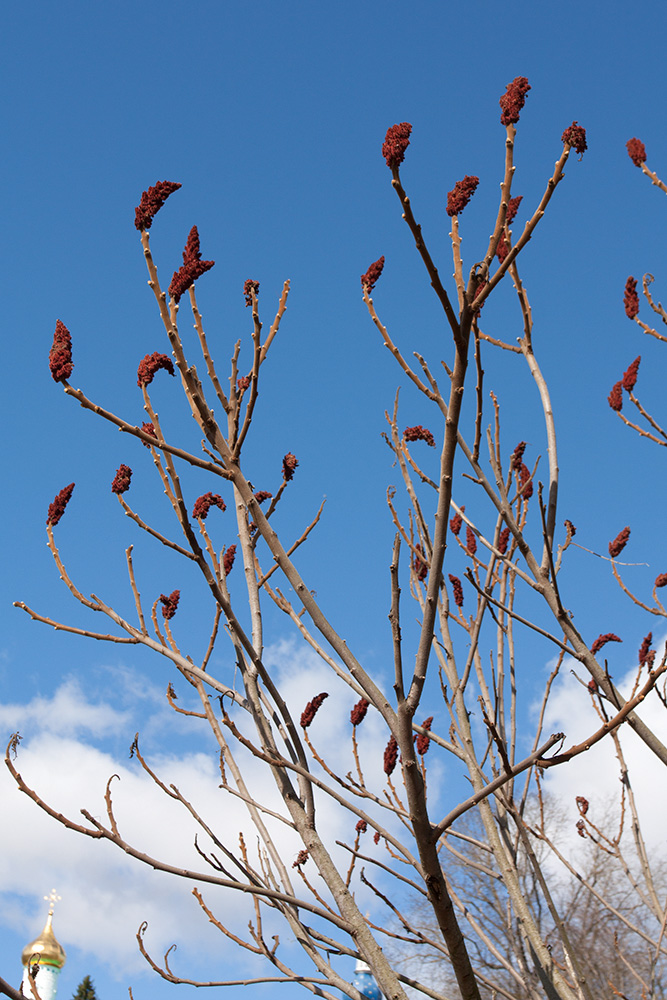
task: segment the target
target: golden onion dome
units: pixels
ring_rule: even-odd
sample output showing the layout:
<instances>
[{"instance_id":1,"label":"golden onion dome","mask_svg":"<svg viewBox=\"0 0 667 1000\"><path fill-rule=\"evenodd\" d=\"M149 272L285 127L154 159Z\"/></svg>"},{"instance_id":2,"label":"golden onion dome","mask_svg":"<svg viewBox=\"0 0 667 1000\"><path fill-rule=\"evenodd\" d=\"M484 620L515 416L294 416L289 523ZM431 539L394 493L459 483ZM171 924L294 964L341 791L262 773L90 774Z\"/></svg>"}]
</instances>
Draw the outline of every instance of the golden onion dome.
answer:
<instances>
[{"instance_id":1,"label":"golden onion dome","mask_svg":"<svg viewBox=\"0 0 667 1000\"><path fill-rule=\"evenodd\" d=\"M52 929L52 913L49 913L47 921L43 931L37 938L25 947L22 953L22 963L25 968L31 960L37 961L41 964L50 965L60 969L66 963L66 955L65 951L56 938Z\"/></svg>"}]
</instances>

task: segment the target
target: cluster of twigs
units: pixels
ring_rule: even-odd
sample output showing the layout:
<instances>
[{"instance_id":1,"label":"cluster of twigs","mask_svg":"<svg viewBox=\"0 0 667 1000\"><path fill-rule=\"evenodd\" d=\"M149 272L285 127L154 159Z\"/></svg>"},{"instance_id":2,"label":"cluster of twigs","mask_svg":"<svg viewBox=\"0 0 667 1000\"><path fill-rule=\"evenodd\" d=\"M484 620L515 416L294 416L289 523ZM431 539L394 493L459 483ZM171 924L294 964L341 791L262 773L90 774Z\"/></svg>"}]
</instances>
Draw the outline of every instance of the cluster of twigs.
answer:
<instances>
[{"instance_id":1,"label":"cluster of twigs","mask_svg":"<svg viewBox=\"0 0 667 1000\"><path fill-rule=\"evenodd\" d=\"M623 698L599 652L614 635L587 642L574 625L558 575L576 530L570 521L558 529L558 463L555 419L533 343L533 315L517 263L562 181L569 156L586 150L585 132L575 121L562 135L562 148L541 198L515 240L510 226L522 199L513 196L515 128L529 88L527 79L516 78L501 99L506 161L496 219L483 256L464 276L458 220L478 180L466 177L449 193L456 299L444 287L399 175L411 132L407 122L389 128L383 151L403 213L451 332L451 352L441 375L417 352L412 361L391 338L371 296L385 261L376 261L362 278L363 301L389 352L434 412L432 427L400 428L397 394L385 436L404 485L404 501L390 489L387 504L396 529L390 572L394 665L393 694L368 672L345 642L292 558L320 520L322 507L294 540L282 541L274 518L299 462L287 453L276 494L256 490L240 462L258 402L258 386L285 311L290 282L284 284L274 321L264 337L255 280L243 289L252 317L250 364L241 369L242 342L235 344L227 381L220 378L209 349L193 282L214 264L200 259L198 234L193 229L168 294L162 287L150 247L149 228L176 185L164 181L145 192L136 215L152 289L172 354L146 356L137 373L148 422L137 427L73 388L70 332L58 324L51 371L68 396L147 446L180 533L177 541L152 527L126 500L132 470L122 465L112 486L126 515L155 541L198 567L211 594L213 621L205 656L196 664L177 635L178 590L143 605L130 547L125 552L136 617L125 618L99 596L78 590L55 543L54 530L73 492L69 486L54 500L47 525L48 543L60 575L76 601L110 621L110 633L59 622L18 602L31 618L77 635L146 647L164 656L198 695L201 711L182 709L170 682L167 697L174 710L206 722L220 754L221 791L244 803L262 847L253 855L244 837L215 829L184 794L154 771L134 740L133 753L150 779L188 814L197 832L198 871L176 867L141 851L124 838L115 815L110 778L105 792L106 820L82 809L85 823L63 816L26 784L15 764L16 738L5 760L19 788L59 822L85 836L110 841L139 861L189 881L203 914L226 938L269 963L269 974L242 983L289 981L333 1000L335 989L356 1000L362 996L338 966L339 955L367 962L385 997L404 1000L407 986L431 998L496 996L593 1000L595 990L542 853L546 847L595 898L601 914L639 935L653 953L648 972L637 970L647 997L655 994L667 915L646 851L620 745L620 728L629 726L665 765L667 748L636 711L666 674L667 654L644 641L631 694ZM649 918L636 920L597 889L595 879L577 871L551 836L545 819L541 777L546 770L572 760L603 738L613 739L624 775L624 807L631 815L636 861L580 807L581 833L625 871L636 892L647 897ZM327 694L316 695L298 719L264 662L264 600L272 600L331 671L331 684L346 684L357 703L351 715L351 762L348 772L317 746L310 728ZM535 386L547 453L546 483L539 481L540 459L525 462L525 441L506 453L501 442L500 404L491 393L491 426L485 429L482 351L507 350L524 361ZM543 733L547 700L566 655L585 669L599 724L586 740L572 746L563 733ZM148 387L159 371L175 374L203 438L201 455L166 439ZM526 629L558 654L532 734L519 696L520 644ZM481 307L507 274L516 290L522 334L514 346L482 330ZM444 986L411 974L382 949L385 938L435 956L451 970ZM223 923L200 886L234 889L250 898L253 915L246 935ZM367 711L378 713L387 731L382 780L364 757L356 735ZM434 756L465 773L472 793L453 802L428 782ZM315 805L325 798L355 822L354 841L336 843L319 823ZM187 293L206 373L206 386L187 357L179 328L180 299ZM238 545L220 547L206 521L212 507L235 510ZM279 809L248 785L244 765L248 754L263 764L279 792ZM144 924L137 936L142 955L165 980L196 985L235 985L239 980L197 982L173 971L168 952L160 963L147 950ZM405 650L401 589L407 585L420 612L413 650ZM222 634L243 687L214 676L211 657ZM454 461L465 463L468 486L486 520L471 515L454 495ZM216 489L190 502L182 479L184 465L208 472ZM306 964L294 966L272 932L279 917L304 952ZM278 850L275 823L292 831L302 845L294 863ZM470 367L476 380L475 409L469 428L464 427L462 401ZM372 921L356 899L363 885L383 915ZM544 608L541 618L519 609L526 592ZM652 429L647 435L664 444L667 437L631 394ZM242 567L244 588L228 586L233 566ZM429 920L416 919L409 898L423 901ZM436 468L420 457L430 446L440 451ZM655 607L632 598L651 614L666 614L654 591ZM643 292L664 323L666 314L650 297L648 277ZM467 564L463 579L451 572L455 557ZM213 415L213 398L226 416L219 423ZM472 724L477 705L484 725ZM618 576L616 545L611 565ZM605 989L620 990L610 977Z\"/></svg>"}]
</instances>

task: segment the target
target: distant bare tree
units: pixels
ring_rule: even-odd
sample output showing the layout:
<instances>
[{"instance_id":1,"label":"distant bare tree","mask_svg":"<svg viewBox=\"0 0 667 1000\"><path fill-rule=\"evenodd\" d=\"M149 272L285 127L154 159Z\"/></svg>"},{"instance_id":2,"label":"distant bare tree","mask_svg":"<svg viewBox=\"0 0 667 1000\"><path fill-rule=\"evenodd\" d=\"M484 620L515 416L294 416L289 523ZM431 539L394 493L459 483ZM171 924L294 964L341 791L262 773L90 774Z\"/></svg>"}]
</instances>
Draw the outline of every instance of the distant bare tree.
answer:
<instances>
[{"instance_id":1,"label":"distant bare tree","mask_svg":"<svg viewBox=\"0 0 667 1000\"><path fill-rule=\"evenodd\" d=\"M567 931L570 952L586 980L593 996L665 996L665 966L652 943L661 939L667 884L664 858L650 859L643 844L639 850L631 832L635 828L636 810L624 794L620 811L609 805L595 823L587 800L579 795L577 830L583 840L578 851L573 853L566 809L540 791L529 798L523 818L531 846L526 850L518 838L508 838L525 898L530 902L542 934L556 962L565 970L568 962L553 910L545 906L541 878L546 878L556 910ZM472 817L445 840L448 880L457 899L464 901L471 917L485 932L471 939L475 966L491 985L481 987L482 996L494 993L523 1000L542 995L542 986L530 962L510 897L491 864L482 826ZM409 910L408 927L397 922L392 930L396 940L391 953L398 966L450 996L457 989L450 968L433 942L438 936L428 904L422 901Z\"/></svg>"}]
</instances>

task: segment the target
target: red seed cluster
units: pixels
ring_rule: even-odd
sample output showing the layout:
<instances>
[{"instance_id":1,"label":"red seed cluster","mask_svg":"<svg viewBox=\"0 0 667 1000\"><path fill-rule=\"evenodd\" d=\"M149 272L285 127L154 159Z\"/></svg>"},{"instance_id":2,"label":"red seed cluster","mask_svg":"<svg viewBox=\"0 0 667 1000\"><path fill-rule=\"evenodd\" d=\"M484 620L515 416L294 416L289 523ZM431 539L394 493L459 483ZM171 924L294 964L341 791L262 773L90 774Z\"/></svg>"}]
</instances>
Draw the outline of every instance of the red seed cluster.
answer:
<instances>
[{"instance_id":1,"label":"red seed cluster","mask_svg":"<svg viewBox=\"0 0 667 1000\"><path fill-rule=\"evenodd\" d=\"M629 157L636 166L641 168L642 163L646 162L646 151L643 142L636 138L631 138L626 144Z\"/></svg>"},{"instance_id":2,"label":"red seed cluster","mask_svg":"<svg viewBox=\"0 0 667 1000\"><path fill-rule=\"evenodd\" d=\"M57 320L54 334L53 343L49 353L49 367L54 381L61 381L69 378L73 370L72 353L72 344L70 332L61 321Z\"/></svg>"},{"instance_id":3,"label":"red seed cluster","mask_svg":"<svg viewBox=\"0 0 667 1000\"><path fill-rule=\"evenodd\" d=\"M520 485L521 495L523 499L527 501L532 497L534 490L530 469L523 463L521 463L519 470Z\"/></svg>"},{"instance_id":4,"label":"red seed cluster","mask_svg":"<svg viewBox=\"0 0 667 1000\"><path fill-rule=\"evenodd\" d=\"M479 183L479 178L476 176L470 176L466 175L462 180L457 182L452 190L448 192L446 213L451 217L457 216L464 210L474 193Z\"/></svg>"},{"instance_id":5,"label":"red seed cluster","mask_svg":"<svg viewBox=\"0 0 667 1000\"><path fill-rule=\"evenodd\" d=\"M405 440L409 442L421 440L431 447L435 447L435 441L432 433L427 429L419 425L413 427L409 427L404 430L403 436Z\"/></svg>"},{"instance_id":6,"label":"red seed cluster","mask_svg":"<svg viewBox=\"0 0 667 1000\"><path fill-rule=\"evenodd\" d=\"M653 586L658 589L667 586L667 573L658 575Z\"/></svg>"},{"instance_id":7,"label":"red seed cluster","mask_svg":"<svg viewBox=\"0 0 667 1000\"><path fill-rule=\"evenodd\" d=\"M49 506L46 523L54 526L58 524L72 495L76 483L71 483L60 491Z\"/></svg>"},{"instance_id":8,"label":"red seed cluster","mask_svg":"<svg viewBox=\"0 0 667 1000\"><path fill-rule=\"evenodd\" d=\"M369 706L369 701L362 697L355 705L351 711L350 716L350 720L353 726L359 726L365 717Z\"/></svg>"},{"instance_id":9,"label":"red seed cluster","mask_svg":"<svg viewBox=\"0 0 667 1000\"><path fill-rule=\"evenodd\" d=\"M510 533L509 527L505 527L499 534L498 543L498 551L503 555L506 553L509 541Z\"/></svg>"},{"instance_id":10,"label":"red seed cluster","mask_svg":"<svg viewBox=\"0 0 667 1000\"><path fill-rule=\"evenodd\" d=\"M287 453L283 459L282 467L284 480L288 482L293 479L294 473L299 464L297 458L291 453Z\"/></svg>"},{"instance_id":11,"label":"red seed cluster","mask_svg":"<svg viewBox=\"0 0 667 1000\"><path fill-rule=\"evenodd\" d=\"M273 493L263 490L265 491L259 491L254 494L255 500L260 504L273 497Z\"/></svg>"},{"instance_id":12,"label":"red seed cluster","mask_svg":"<svg viewBox=\"0 0 667 1000\"><path fill-rule=\"evenodd\" d=\"M308 702L301 716L300 723L304 729L310 726L317 712L326 698L329 696L327 692L322 692Z\"/></svg>"},{"instance_id":13,"label":"red seed cluster","mask_svg":"<svg viewBox=\"0 0 667 1000\"><path fill-rule=\"evenodd\" d=\"M605 634L601 634L594 642L591 647L591 652L595 655L607 642L616 642L621 643L623 640L613 633L607 633Z\"/></svg>"},{"instance_id":14,"label":"red seed cluster","mask_svg":"<svg viewBox=\"0 0 667 1000\"><path fill-rule=\"evenodd\" d=\"M468 525L466 525L466 549L469 555L474 556L477 550L477 541L476 536L472 528Z\"/></svg>"},{"instance_id":15,"label":"red seed cluster","mask_svg":"<svg viewBox=\"0 0 667 1000\"><path fill-rule=\"evenodd\" d=\"M630 276L626 282L624 294L624 304L625 312L628 318L633 319L638 315L639 309L639 299L637 291L637 280Z\"/></svg>"},{"instance_id":16,"label":"red seed cluster","mask_svg":"<svg viewBox=\"0 0 667 1000\"><path fill-rule=\"evenodd\" d=\"M585 129L579 125L575 120L563 133L561 139L563 143L572 147L581 157L587 149L586 134Z\"/></svg>"},{"instance_id":17,"label":"red seed cluster","mask_svg":"<svg viewBox=\"0 0 667 1000\"><path fill-rule=\"evenodd\" d=\"M626 391L630 392L634 389L637 379L638 370L641 360L641 356L638 356L631 364L625 372L622 379L622 386Z\"/></svg>"},{"instance_id":18,"label":"red seed cluster","mask_svg":"<svg viewBox=\"0 0 667 1000\"><path fill-rule=\"evenodd\" d=\"M583 819L579 819L576 824L577 833L581 838L586 839L587 835L585 828L585 822Z\"/></svg>"},{"instance_id":19,"label":"red seed cluster","mask_svg":"<svg viewBox=\"0 0 667 1000\"><path fill-rule=\"evenodd\" d=\"M305 864L309 857L309 852L306 850L301 850L298 854L296 859L292 866L294 868L298 868L302 865Z\"/></svg>"},{"instance_id":20,"label":"red seed cluster","mask_svg":"<svg viewBox=\"0 0 667 1000\"><path fill-rule=\"evenodd\" d=\"M506 215L506 225L511 225L517 214L523 196L517 196L509 200Z\"/></svg>"},{"instance_id":21,"label":"red seed cluster","mask_svg":"<svg viewBox=\"0 0 667 1000\"><path fill-rule=\"evenodd\" d=\"M169 294L177 304L186 290L191 287L198 278L214 266L215 261L201 260L200 243L197 227L193 226L189 234L183 254L183 264L173 275L169 288Z\"/></svg>"},{"instance_id":22,"label":"red seed cluster","mask_svg":"<svg viewBox=\"0 0 667 1000\"><path fill-rule=\"evenodd\" d=\"M645 665L651 650L652 638L652 632L649 632L643 640L638 653L638 660L640 665Z\"/></svg>"},{"instance_id":23,"label":"red seed cluster","mask_svg":"<svg viewBox=\"0 0 667 1000\"><path fill-rule=\"evenodd\" d=\"M367 832L367 823L364 819L360 819L355 826L355 830L357 834L361 834Z\"/></svg>"},{"instance_id":24,"label":"red seed cluster","mask_svg":"<svg viewBox=\"0 0 667 1000\"><path fill-rule=\"evenodd\" d=\"M510 245L504 233L501 233L496 249L496 256L499 262L503 263L510 251Z\"/></svg>"},{"instance_id":25,"label":"red seed cluster","mask_svg":"<svg viewBox=\"0 0 667 1000\"><path fill-rule=\"evenodd\" d=\"M388 129L382 148L382 154L387 164L392 170L397 169L399 165L403 162L406 150L409 144L412 127L410 123L404 122L399 124L395 124Z\"/></svg>"},{"instance_id":26,"label":"red seed cluster","mask_svg":"<svg viewBox=\"0 0 667 1000\"><path fill-rule=\"evenodd\" d=\"M587 687L590 693L593 694L597 693L598 689L597 683L593 678L588 682Z\"/></svg>"},{"instance_id":27,"label":"red seed cluster","mask_svg":"<svg viewBox=\"0 0 667 1000\"><path fill-rule=\"evenodd\" d=\"M390 776L395 769L398 758L398 745L395 737L392 735L384 751L383 758L383 768L386 775Z\"/></svg>"},{"instance_id":28,"label":"red seed cluster","mask_svg":"<svg viewBox=\"0 0 667 1000\"><path fill-rule=\"evenodd\" d=\"M244 282L243 294L244 294L246 308L252 306L252 292L254 292L256 298L258 296L260 284L258 280L248 279Z\"/></svg>"},{"instance_id":29,"label":"red seed cluster","mask_svg":"<svg viewBox=\"0 0 667 1000\"><path fill-rule=\"evenodd\" d=\"M236 544L228 546L223 557L223 567L225 576L228 576L232 569L234 564L236 552Z\"/></svg>"},{"instance_id":30,"label":"red seed cluster","mask_svg":"<svg viewBox=\"0 0 667 1000\"><path fill-rule=\"evenodd\" d=\"M579 811L582 816L585 816L588 810L589 806L589 801L583 796L576 796L576 804Z\"/></svg>"},{"instance_id":31,"label":"red seed cluster","mask_svg":"<svg viewBox=\"0 0 667 1000\"><path fill-rule=\"evenodd\" d=\"M488 284L488 279L484 279L479 281L476 287L473 298L473 303L477 300ZM478 314L484 306L486 300L483 301L478 307L476 311Z\"/></svg>"},{"instance_id":32,"label":"red seed cluster","mask_svg":"<svg viewBox=\"0 0 667 1000\"><path fill-rule=\"evenodd\" d=\"M142 194L139 206L135 210L135 226L140 232L150 229L154 217L170 195L181 187L180 183L164 181L157 183Z\"/></svg>"},{"instance_id":33,"label":"red seed cluster","mask_svg":"<svg viewBox=\"0 0 667 1000\"><path fill-rule=\"evenodd\" d=\"M449 574L449 579L452 586L454 602L458 607L463 607L463 590L461 582L459 578L452 574Z\"/></svg>"},{"instance_id":34,"label":"red seed cluster","mask_svg":"<svg viewBox=\"0 0 667 1000\"><path fill-rule=\"evenodd\" d=\"M194 504L192 514L193 518L197 518L206 519L212 506L217 506L223 513L226 509L226 505L222 497L219 495L210 492L198 497Z\"/></svg>"},{"instance_id":35,"label":"red seed cluster","mask_svg":"<svg viewBox=\"0 0 667 1000\"><path fill-rule=\"evenodd\" d=\"M465 510L465 504L460 509L461 513L456 512L450 520L449 525L451 530L454 535L458 536L462 526L463 521L462 514Z\"/></svg>"},{"instance_id":36,"label":"red seed cluster","mask_svg":"<svg viewBox=\"0 0 667 1000\"><path fill-rule=\"evenodd\" d=\"M144 422L141 429L147 434L151 436L157 440L157 435L154 426L152 422ZM150 445L146 442L142 440L142 444L149 449Z\"/></svg>"},{"instance_id":37,"label":"red seed cluster","mask_svg":"<svg viewBox=\"0 0 667 1000\"><path fill-rule=\"evenodd\" d=\"M132 475L132 470L128 465L121 464L118 469L113 480L111 487L112 492L120 495L129 489Z\"/></svg>"},{"instance_id":38,"label":"red seed cluster","mask_svg":"<svg viewBox=\"0 0 667 1000\"><path fill-rule=\"evenodd\" d=\"M145 356L139 365L137 375L137 383L140 387L151 383L158 370L163 369L173 376L175 375L174 366L172 360L166 355L155 352L153 354Z\"/></svg>"},{"instance_id":39,"label":"red seed cluster","mask_svg":"<svg viewBox=\"0 0 667 1000\"><path fill-rule=\"evenodd\" d=\"M168 596L161 594L159 600L162 605L162 614L165 621L171 620L174 616L177 610L180 597L180 590L175 590Z\"/></svg>"},{"instance_id":40,"label":"red seed cluster","mask_svg":"<svg viewBox=\"0 0 667 1000\"><path fill-rule=\"evenodd\" d=\"M251 376L244 376L237 379L237 391L240 392L244 391L248 389L251 383Z\"/></svg>"},{"instance_id":41,"label":"red seed cluster","mask_svg":"<svg viewBox=\"0 0 667 1000\"><path fill-rule=\"evenodd\" d=\"M384 255L369 266L368 270L361 277L361 281L362 287L366 289L369 295L373 291L374 287L382 272L385 262L385 258Z\"/></svg>"},{"instance_id":42,"label":"red seed cluster","mask_svg":"<svg viewBox=\"0 0 667 1000\"><path fill-rule=\"evenodd\" d=\"M426 734L418 734L416 740L416 749L418 754L423 757L428 752L430 741L430 737ZM433 716L430 716L422 722L422 728L426 730L430 730L433 720Z\"/></svg>"},{"instance_id":43,"label":"red seed cluster","mask_svg":"<svg viewBox=\"0 0 667 1000\"><path fill-rule=\"evenodd\" d=\"M421 545L416 545L416 552L413 552L412 559L412 568L419 582L423 582L426 578L428 574L428 563L425 561L423 549Z\"/></svg>"},{"instance_id":44,"label":"red seed cluster","mask_svg":"<svg viewBox=\"0 0 667 1000\"><path fill-rule=\"evenodd\" d=\"M619 381L613 386L608 398L609 406L616 412L621 412L623 404L623 397L622 393L623 385L621 381Z\"/></svg>"},{"instance_id":45,"label":"red seed cluster","mask_svg":"<svg viewBox=\"0 0 667 1000\"><path fill-rule=\"evenodd\" d=\"M507 85L506 93L502 95L499 101L502 111L500 119L501 123L505 126L515 124L519 121L520 113L524 106L527 93L531 88L526 77L516 77L512 82Z\"/></svg>"},{"instance_id":46,"label":"red seed cluster","mask_svg":"<svg viewBox=\"0 0 667 1000\"><path fill-rule=\"evenodd\" d=\"M527 444L525 441L521 441L516 446L512 454L510 465L512 469L519 469L523 463L523 457Z\"/></svg>"},{"instance_id":47,"label":"red seed cluster","mask_svg":"<svg viewBox=\"0 0 667 1000\"><path fill-rule=\"evenodd\" d=\"M375 846L379 843L380 839L380 833L376 831L373 838Z\"/></svg>"},{"instance_id":48,"label":"red seed cluster","mask_svg":"<svg viewBox=\"0 0 667 1000\"><path fill-rule=\"evenodd\" d=\"M628 541L631 531L630 527L626 526L608 546L610 557L615 558L621 553Z\"/></svg>"}]
</instances>

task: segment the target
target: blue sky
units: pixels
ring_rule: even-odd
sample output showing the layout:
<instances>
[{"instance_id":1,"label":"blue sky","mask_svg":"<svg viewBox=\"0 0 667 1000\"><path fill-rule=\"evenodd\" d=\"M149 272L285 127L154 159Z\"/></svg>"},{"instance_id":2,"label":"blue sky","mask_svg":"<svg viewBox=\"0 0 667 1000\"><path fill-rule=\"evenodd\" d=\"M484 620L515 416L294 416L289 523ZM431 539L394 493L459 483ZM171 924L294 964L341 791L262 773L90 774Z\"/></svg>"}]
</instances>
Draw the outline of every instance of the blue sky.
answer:
<instances>
[{"instance_id":1,"label":"blue sky","mask_svg":"<svg viewBox=\"0 0 667 1000\"><path fill-rule=\"evenodd\" d=\"M381 675L387 654L388 562L393 531L383 497L395 474L380 435L400 374L382 346L361 302L359 275L383 253L388 263L373 298L397 342L438 362L448 351L445 329L400 212L380 150L388 125L410 120L414 132L401 176L444 278L452 272L445 195L464 174L479 174L480 187L461 220L465 261L477 260L493 223L505 147L497 100L513 76L526 75L532 86L517 134L515 192L534 206L560 152L560 133L575 119L587 128L589 149L580 163L575 157L520 265L534 311L536 352L552 387L563 473L561 516L574 520L582 545L600 552L625 524L633 525L632 560L650 563L649 579L666 570L663 456L614 420L605 397L633 358L642 353L641 397L659 408L663 387L661 350L622 314L622 293L627 274L656 273L656 296L665 298L664 214L667 204L626 157L625 141L638 135L647 145L649 164L667 174L667 139L659 113L665 90L663 5L562 2L556 9L532 2L462 4L445 2L237 3L40 3L28 1L4 12L0 63L4 77L3 176L5 383L0 403L4 425L3 551L0 698L7 738L15 714L26 734L67 760L62 724L56 752L46 720L75 706L98 705L98 728L71 723L72 736L97 746L100 766L124 753L139 723L152 718L167 680L163 665L33 625L11 602L18 599L73 622L80 611L59 582L42 534L48 502L73 479L78 486L57 538L82 589L126 602L123 548L135 538L107 487L121 461L136 467L133 497L147 509L155 496L148 453L77 407L50 378L46 359L57 317L66 322L74 337L74 386L136 422L143 418L135 368L145 353L167 350L146 279L133 211L144 188L162 178L183 183L153 227L152 246L162 274L176 268L190 226L198 224L204 256L217 264L199 283L198 299L213 347L223 360L249 326L241 289L248 276L259 280L263 319L271 321L284 278L293 281L289 305L264 386L248 460L275 488L283 453L293 451L301 463L283 522L287 535L298 534L326 494L326 518L300 564L339 628L370 669ZM41 899L53 880L26 850L5 873L0 973L17 978L22 945L41 927ZM617 630L634 646L645 632L644 621L609 584L607 566L576 550L568 578L584 635ZM523 437L536 457L543 449L529 384L504 358L488 357L487 382L501 397L507 450ZM91 942L85 951L61 937L71 956L63 996L90 972L108 997L121 988ZM484 308L486 332L512 340L521 333L509 291L503 289ZM144 568L147 592L173 589L182 582L169 558L154 552ZM158 728L148 736L157 752L203 753L179 728L167 747ZM432 416L405 386L402 401L404 424L428 423ZM133 970L136 999L166 996L169 987L143 975ZM195 633L204 621L197 596L184 586L183 613ZM279 650L290 635L287 622L269 609L270 642ZM167 379L154 392L161 414L173 414ZM15 799L8 798L0 822L15 851L21 846L8 830Z\"/></svg>"}]
</instances>

